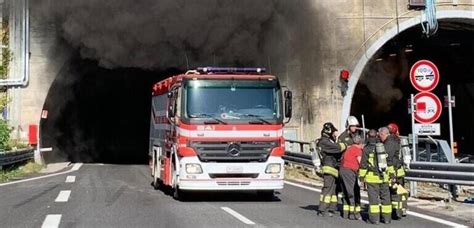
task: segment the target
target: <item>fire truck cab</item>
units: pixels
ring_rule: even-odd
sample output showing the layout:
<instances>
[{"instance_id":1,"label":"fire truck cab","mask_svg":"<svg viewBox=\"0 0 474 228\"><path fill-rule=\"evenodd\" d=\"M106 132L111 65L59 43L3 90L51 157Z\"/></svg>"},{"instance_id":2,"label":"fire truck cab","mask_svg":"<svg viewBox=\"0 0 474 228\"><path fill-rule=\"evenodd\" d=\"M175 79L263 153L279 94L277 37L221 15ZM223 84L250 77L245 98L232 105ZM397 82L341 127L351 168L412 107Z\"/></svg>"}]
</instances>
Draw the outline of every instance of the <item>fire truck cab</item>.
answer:
<instances>
[{"instance_id":1,"label":"fire truck cab","mask_svg":"<svg viewBox=\"0 0 474 228\"><path fill-rule=\"evenodd\" d=\"M284 163L281 157L285 154L283 128L285 121L291 119L292 105L292 92L283 91L276 76L265 74L265 68L227 68L205 67L179 75L173 76L157 83L153 87L150 131L149 162L154 187L167 186L172 189L174 198L180 199L187 191L219 191L223 190L242 191L252 190L266 197L273 197L274 190L283 189Z\"/></svg>"}]
</instances>

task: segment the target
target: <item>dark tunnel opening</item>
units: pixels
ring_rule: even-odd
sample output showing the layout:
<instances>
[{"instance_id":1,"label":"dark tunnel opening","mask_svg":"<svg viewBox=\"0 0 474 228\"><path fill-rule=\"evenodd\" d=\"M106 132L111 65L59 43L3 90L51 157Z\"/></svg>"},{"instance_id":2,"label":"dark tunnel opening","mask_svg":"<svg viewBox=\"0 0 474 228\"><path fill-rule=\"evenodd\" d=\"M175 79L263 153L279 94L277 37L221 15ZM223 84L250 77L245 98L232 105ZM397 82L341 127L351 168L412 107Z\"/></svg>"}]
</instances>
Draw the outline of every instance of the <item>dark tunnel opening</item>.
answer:
<instances>
[{"instance_id":1,"label":"dark tunnel opening","mask_svg":"<svg viewBox=\"0 0 474 228\"><path fill-rule=\"evenodd\" d=\"M401 33L382 47L366 66L354 93L351 109L351 113L359 118L364 114L367 128L378 128L392 122L399 124L401 135L408 135L411 131L411 118L408 112L408 101L411 93L415 95L418 91L413 88L409 79L409 70L416 61L423 59L429 60L436 64L440 73L440 81L438 85L432 92L438 96L442 103L447 91L447 85L450 84L452 93L456 98L456 106L453 110L454 141L457 142L459 153L474 155L469 149L474 147L474 97L474 67L473 63L474 53L474 22L461 20L453 21L448 20L444 21L440 20L440 28L437 35L429 38L423 37L421 27L415 26ZM447 108L443 108L441 116L437 122L441 124L441 136L436 137L449 141L449 121Z\"/></svg>"},{"instance_id":2,"label":"dark tunnel opening","mask_svg":"<svg viewBox=\"0 0 474 228\"><path fill-rule=\"evenodd\" d=\"M154 71L132 68L115 69L111 70L100 67L96 61L80 59L79 54L62 69L50 89L43 109L48 111L48 119L41 119L41 131L42 147L52 147L53 151L43 153L46 163L61 161L130 164L146 163L148 159L148 148L151 90L153 83L178 72L178 70L172 69L160 71Z\"/></svg>"}]
</instances>

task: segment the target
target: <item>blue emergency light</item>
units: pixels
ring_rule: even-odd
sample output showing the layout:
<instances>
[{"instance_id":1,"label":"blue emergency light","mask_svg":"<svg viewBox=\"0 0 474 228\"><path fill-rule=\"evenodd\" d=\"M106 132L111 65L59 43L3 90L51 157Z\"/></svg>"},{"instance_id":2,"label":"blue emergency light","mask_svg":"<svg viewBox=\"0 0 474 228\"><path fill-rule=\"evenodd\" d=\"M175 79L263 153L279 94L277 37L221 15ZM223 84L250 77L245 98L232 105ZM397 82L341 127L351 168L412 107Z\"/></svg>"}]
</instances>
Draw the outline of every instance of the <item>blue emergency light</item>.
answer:
<instances>
[{"instance_id":1,"label":"blue emergency light","mask_svg":"<svg viewBox=\"0 0 474 228\"><path fill-rule=\"evenodd\" d=\"M223 67L198 67L197 70L198 72L203 73L265 73L267 69L263 68L243 68Z\"/></svg>"}]
</instances>

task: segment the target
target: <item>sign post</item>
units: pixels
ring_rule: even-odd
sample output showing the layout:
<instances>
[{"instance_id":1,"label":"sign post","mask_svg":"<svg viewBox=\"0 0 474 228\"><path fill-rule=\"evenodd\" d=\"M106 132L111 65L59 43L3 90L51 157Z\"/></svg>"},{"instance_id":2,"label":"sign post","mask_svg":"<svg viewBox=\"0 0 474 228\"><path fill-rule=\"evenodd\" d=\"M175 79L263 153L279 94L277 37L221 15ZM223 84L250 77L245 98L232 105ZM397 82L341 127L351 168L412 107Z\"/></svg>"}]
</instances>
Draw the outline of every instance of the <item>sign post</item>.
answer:
<instances>
[{"instance_id":1,"label":"sign post","mask_svg":"<svg viewBox=\"0 0 474 228\"><path fill-rule=\"evenodd\" d=\"M454 162L454 147L453 132L453 128L452 111L453 101L451 95L451 89L449 84L447 85L448 101L448 105L449 123L450 143L451 150L451 154L452 158L451 161Z\"/></svg>"},{"instance_id":2,"label":"sign post","mask_svg":"<svg viewBox=\"0 0 474 228\"><path fill-rule=\"evenodd\" d=\"M413 161L416 161L416 133L414 127L415 129L415 118L416 106L413 93L412 95L411 93L410 102L411 115L412 131L412 157ZM412 196L416 196L417 192L416 193L417 187L416 189L417 182L413 181L411 181L410 184L410 191Z\"/></svg>"},{"instance_id":3,"label":"sign post","mask_svg":"<svg viewBox=\"0 0 474 228\"><path fill-rule=\"evenodd\" d=\"M413 161L417 160L416 154L417 148L416 138L418 134L424 135L434 135L439 132L439 124L431 124L434 122L440 117L442 108L441 103L438 97L432 93L429 92L434 89L439 82L439 72L435 64L427 60L420 60L413 65L410 70L410 81L414 88L421 92L415 95L411 94L410 97L411 120L412 126L412 157ZM411 195L416 196L416 181L412 181L410 185ZM416 125L415 120L422 124ZM417 126L419 131L417 135Z\"/></svg>"},{"instance_id":4,"label":"sign post","mask_svg":"<svg viewBox=\"0 0 474 228\"><path fill-rule=\"evenodd\" d=\"M415 162L416 160L416 139L415 122L415 118L416 106L413 93L412 95L411 93L411 113L412 132L412 143L413 147L412 152L412 158Z\"/></svg>"}]
</instances>

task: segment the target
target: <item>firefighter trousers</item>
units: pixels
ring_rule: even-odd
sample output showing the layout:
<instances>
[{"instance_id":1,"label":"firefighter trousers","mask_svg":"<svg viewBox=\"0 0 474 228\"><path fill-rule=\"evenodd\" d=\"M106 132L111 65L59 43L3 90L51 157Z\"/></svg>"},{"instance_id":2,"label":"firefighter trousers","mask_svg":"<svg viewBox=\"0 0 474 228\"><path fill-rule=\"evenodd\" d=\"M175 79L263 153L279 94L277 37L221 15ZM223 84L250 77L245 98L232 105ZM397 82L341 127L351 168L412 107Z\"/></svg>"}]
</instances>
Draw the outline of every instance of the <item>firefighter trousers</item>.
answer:
<instances>
[{"instance_id":1,"label":"firefighter trousers","mask_svg":"<svg viewBox=\"0 0 474 228\"><path fill-rule=\"evenodd\" d=\"M391 191L391 195L392 209L393 217L399 219L403 216L403 210L407 210L407 206L408 194L397 194L397 190L392 188L389 190ZM397 180L397 184L404 185L404 178L402 177L398 177Z\"/></svg>"},{"instance_id":2,"label":"firefighter trousers","mask_svg":"<svg viewBox=\"0 0 474 228\"><path fill-rule=\"evenodd\" d=\"M388 183L367 183L367 190L369 202L369 220L373 223L380 222L380 215L385 222L391 222L392 210L389 185Z\"/></svg>"},{"instance_id":3,"label":"firefighter trousers","mask_svg":"<svg viewBox=\"0 0 474 228\"><path fill-rule=\"evenodd\" d=\"M337 210L337 202L336 189L336 185L337 177L334 176L329 174L324 174L323 177L324 182L323 185L322 191L320 197L320 201L318 210L323 213L329 210L333 212Z\"/></svg>"},{"instance_id":4,"label":"firefighter trousers","mask_svg":"<svg viewBox=\"0 0 474 228\"><path fill-rule=\"evenodd\" d=\"M339 174L341 178L343 185L344 200L343 209L343 217L347 219L351 215L356 216L354 215L360 216L360 209L361 211L360 204L360 188L357 180L358 178L358 173L350 169L345 168L341 168Z\"/></svg>"}]
</instances>

